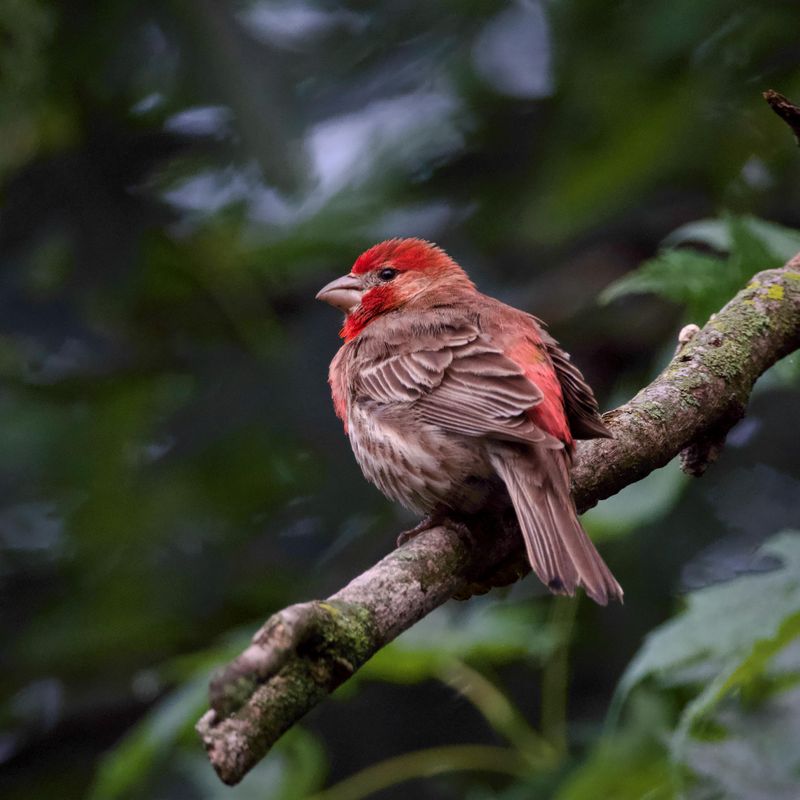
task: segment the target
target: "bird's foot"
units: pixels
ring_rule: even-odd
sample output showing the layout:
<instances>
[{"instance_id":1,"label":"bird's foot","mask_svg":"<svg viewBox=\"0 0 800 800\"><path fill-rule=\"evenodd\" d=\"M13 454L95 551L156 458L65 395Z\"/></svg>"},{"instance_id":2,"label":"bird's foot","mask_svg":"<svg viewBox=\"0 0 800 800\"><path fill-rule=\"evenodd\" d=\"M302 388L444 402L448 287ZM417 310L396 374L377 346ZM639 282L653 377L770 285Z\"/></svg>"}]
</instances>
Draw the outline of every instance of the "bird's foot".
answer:
<instances>
[{"instance_id":1,"label":"bird's foot","mask_svg":"<svg viewBox=\"0 0 800 800\"><path fill-rule=\"evenodd\" d=\"M444 514L437 513L427 515L414 527L399 534L397 538L397 547L401 546L425 531L438 526L443 526L452 530L471 543L473 540L473 536L467 525L462 522L453 519Z\"/></svg>"},{"instance_id":2,"label":"bird's foot","mask_svg":"<svg viewBox=\"0 0 800 800\"><path fill-rule=\"evenodd\" d=\"M441 523L437 515L429 514L424 517L419 523L412 528L402 532L398 536L396 542L397 546L399 547L411 540L423 532Z\"/></svg>"}]
</instances>

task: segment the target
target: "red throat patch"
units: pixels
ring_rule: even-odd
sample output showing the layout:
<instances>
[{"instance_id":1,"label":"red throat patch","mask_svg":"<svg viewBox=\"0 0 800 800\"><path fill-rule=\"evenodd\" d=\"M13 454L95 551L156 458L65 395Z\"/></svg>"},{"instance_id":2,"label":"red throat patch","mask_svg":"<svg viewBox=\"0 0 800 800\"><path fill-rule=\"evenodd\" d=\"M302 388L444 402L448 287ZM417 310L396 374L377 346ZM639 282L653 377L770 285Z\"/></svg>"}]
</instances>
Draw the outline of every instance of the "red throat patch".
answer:
<instances>
[{"instance_id":1,"label":"red throat patch","mask_svg":"<svg viewBox=\"0 0 800 800\"><path fill-rule=\"evenodd\" d=\"M397 301L396 292L391 283L374 287L364 294L357 310L347 316L339 334L341 338L348 342L355 338L373 319L382 313L395 307Z\"/></svg>"}]
</instances>

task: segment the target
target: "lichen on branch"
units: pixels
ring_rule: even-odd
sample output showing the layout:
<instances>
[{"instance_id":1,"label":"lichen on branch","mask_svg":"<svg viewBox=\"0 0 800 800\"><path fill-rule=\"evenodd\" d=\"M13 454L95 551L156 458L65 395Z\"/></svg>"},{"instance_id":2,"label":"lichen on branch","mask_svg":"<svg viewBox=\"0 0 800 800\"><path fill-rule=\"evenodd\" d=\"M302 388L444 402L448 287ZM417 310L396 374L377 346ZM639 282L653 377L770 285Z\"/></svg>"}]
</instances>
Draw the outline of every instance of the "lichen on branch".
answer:
<instances>
[{"instance_id":1,"label":"lichen on branch","mask_svg":"<svg viewBox=\"0 0 800 800\"><path fill-rule=\"evenodd\" d=\"M251 646L216 675L211 685L211 708L196 725L212 763L223 782L235 785L267 752L283 733L350 676L374 653L450 597L468 595L502 568L514 575L522 541L514 520L477 519L469 539L445 527L434 527L397 549L327 600L297 604L274 614L254 636ZM603 417L615 438L579 442L573 474L573 492L580 512L587 509L684 453L684 468L699 475L722 448L727 431L743 416L755 380L779 359L800 347L800 254L782 268L761 272L702 328L684 342L662 373L629 402Z\"/></svg>"}]
</instances>

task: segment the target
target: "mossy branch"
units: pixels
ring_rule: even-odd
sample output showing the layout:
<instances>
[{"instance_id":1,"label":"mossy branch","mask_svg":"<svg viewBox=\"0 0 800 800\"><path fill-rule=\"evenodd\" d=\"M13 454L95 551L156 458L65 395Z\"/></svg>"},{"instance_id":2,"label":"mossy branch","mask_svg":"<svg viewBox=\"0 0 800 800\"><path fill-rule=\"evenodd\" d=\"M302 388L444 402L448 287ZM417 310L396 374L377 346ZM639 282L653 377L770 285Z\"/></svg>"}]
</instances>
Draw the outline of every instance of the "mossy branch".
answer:
<instances>
[{"instance_id":1,"label":"mossy branch","mask_svg":"<svg viewBox=\"0 0 800 800\"><path fill-rule=\"evenodd\" d=\"M473 543L447 528L435 527L394 551L326 601L313 601L289 607L271 617L254 637L251 645L213 679L210 692L211 708L196 725L212 763L223 782L235 785L266 753L282 734L396 636L454 595L469 595L471 587L518 557L521 539L516 525L505 519L476 523ZM754 382L771 365L800 346L800 254L782 268L761 272L716 315L679 346L677 354L659 377L626 404L604 416L615 438L580 443L573 473L574 497L582 512L688 450L685 466L697 475L720 448L730 427L742 417Z\"/></svg>"}]
</instances>

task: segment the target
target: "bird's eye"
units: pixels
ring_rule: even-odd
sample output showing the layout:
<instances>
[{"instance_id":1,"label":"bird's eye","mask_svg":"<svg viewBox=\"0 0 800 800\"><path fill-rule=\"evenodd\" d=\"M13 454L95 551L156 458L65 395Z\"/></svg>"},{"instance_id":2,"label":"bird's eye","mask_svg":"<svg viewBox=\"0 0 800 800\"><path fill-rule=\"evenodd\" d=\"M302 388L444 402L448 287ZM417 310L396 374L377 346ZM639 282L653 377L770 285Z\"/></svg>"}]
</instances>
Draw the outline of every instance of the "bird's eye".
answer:
<instances>
[{"instance_id":1,"label":"bird's eye","mask_svg":"<svg viewBox=\"0 0 800 800\"><path fill-rule=\"evenodd\" d=\"M378 276L381 281L389 281L396 277L398 270L391 268L383 268L378 272Z\"/></svg>"}]
</instances>

